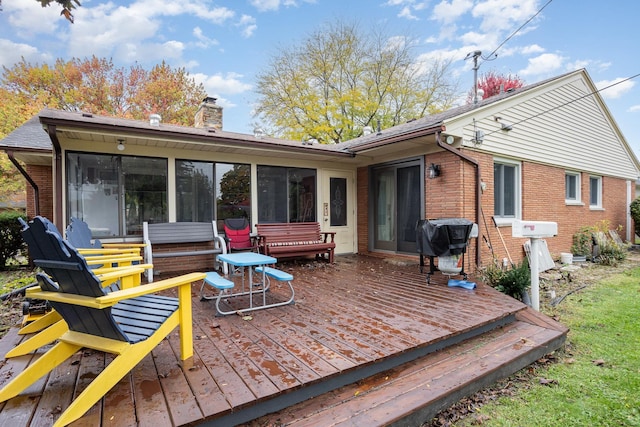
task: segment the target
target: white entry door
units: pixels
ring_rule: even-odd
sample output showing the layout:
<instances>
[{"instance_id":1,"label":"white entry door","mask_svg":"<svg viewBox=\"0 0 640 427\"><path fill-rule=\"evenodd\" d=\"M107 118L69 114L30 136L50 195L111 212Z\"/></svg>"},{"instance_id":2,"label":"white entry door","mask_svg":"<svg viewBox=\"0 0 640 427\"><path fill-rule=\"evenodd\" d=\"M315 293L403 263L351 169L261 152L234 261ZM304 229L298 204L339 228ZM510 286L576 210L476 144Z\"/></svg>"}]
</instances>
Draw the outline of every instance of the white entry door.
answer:
<instances>
[{"instance_id":1,"label":"white entry door","mask_svg":"<svg viewBox=\"0 0 640 427\"><path fill-rule=\"evenodd\" d=\"M320 208L321 218L321 225L322 231L331 232L335 232L336 254L355 253L357 249L356 234L355 230L356 226L355 218L356 212L355 185L355 177L353 172L345 171L324 171L323 188L323 200Z\"/></svg>"}]
</instances>

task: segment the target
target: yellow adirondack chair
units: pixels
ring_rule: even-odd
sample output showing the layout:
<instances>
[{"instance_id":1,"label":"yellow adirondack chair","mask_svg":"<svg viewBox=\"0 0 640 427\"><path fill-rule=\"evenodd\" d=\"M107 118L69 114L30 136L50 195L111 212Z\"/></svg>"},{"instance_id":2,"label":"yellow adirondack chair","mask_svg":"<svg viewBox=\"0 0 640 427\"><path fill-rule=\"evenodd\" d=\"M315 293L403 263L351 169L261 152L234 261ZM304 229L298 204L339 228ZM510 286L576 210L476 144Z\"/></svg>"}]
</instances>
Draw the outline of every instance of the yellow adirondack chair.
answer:
<instances>
[{"instance_id":1,"label":"yellow adirondack chair","mask_svg":"<svg viewBox=\"0 0 640 427\"><path fill-rule=\"evenodd\" d=\"M38 233L34 233L36 240L49 241L52 251L46 253L44 258L34 260L35 264L50 274L38 273L37 278L40 288L29 292L31 296L49 301L68 326L69 330L63 333L54 346L21 372L0 390L0 403L13 398L84 347L115 354L115 358L72 402L55 422L54 426L66 425L79 418L98 401L172 331L180 327L181 357L183 361L193 355L191 304L191 283L204 279L206 273L193 273L143 286L109 292L105 291L101 282L91 270L82 256L58 235L41 227L33 227L40 229ZM153 294L173 287L177 288L178 299ZM35 218L30 224L41 222L39 218ZM57 283L50 278L56 277Z\"/></svg>"},{"instance_id":2,"label":"yellow adirondack chair","mask_svg":"<svg viewBox=\"0 0 640 427\"><path fill-rule=\"evenodd\" d=\"M93 254L85 257L88 265L92 267L94 272L101 281L103 286L111 291L140 285L142 272L151 266L147 264L136 264L134 268L131 263L141 261L140 249L80 249L79 252ZM5 358L17 357L31 352L58 339L68 328L62 318L55 310L51 310L41 316L20 329L18 334L22 335L35 333L37 334L22 342L5 354ZM33 236L34 229L28 226L25 221L21 221L23 228L23 236L28 245L32 258L43 258L44 251L51 250L46 241L38 242ZM45 218L42 218L32 226L41 228L40 232L47 230L59 234L57 228ZM35 299L29 291L26 296Z\"/></svg>"}]
</instances>

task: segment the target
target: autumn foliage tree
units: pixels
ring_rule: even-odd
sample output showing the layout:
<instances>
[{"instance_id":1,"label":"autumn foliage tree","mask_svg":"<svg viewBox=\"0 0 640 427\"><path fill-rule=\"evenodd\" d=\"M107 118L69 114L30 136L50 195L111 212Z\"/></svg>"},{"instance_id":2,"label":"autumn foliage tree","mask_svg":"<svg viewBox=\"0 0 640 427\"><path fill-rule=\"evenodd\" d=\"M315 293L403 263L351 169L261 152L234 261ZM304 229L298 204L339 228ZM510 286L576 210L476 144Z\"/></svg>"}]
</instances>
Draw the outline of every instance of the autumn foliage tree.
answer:
<instances>
[{"instance_id":1,"label":"autumn foliage tree","mask_svg":"<svg viewBox=\"0 0 640 427\"><path fill-rule=\"evenodd\" d=\"M57 60L53 66L46 64L32 64L24 60L9 68L3 67L3 72L0 82L0 89L11 95L10 105L0 106L0 110L15 110L19 105L30 106L24 111L30 115L16 118L22 123L30 118L33 112L45 107L54 108L70 111L81 111L124 118L145 119L152 113L160 114L164 122L187 125L192 125L195 112L206 93L202 84L197 84L183 68L174 69L164 62L147 71L138 64L127 67L116 67L110 59L93 57L84 59Z\"/></svg>"},{"instance_id":2,"label":"autumn foliage tree","mask_svg":"<svg viewBox=\"0 0 640 427\"><path fill-rule=\"evenodd\" d=\"M273 135L295 140L315 139L323 143L338 143L360 136L366 126L387 128L425 115L442 111L452 106L457 86L448 80L450 61L420 61L413 53L412 46L405 37L389 37L376 28L366 33L353 24L346 24L338 22L322 27L298 45L283 49L272 57L266 70L257 76L256 89L259 96L255 110L258 124Z\"/></svg>"},{"instance_id":3,"label":"autumn foliage tree","mask_svg":"<svg viewBox=\"0 0 640 427\"><path fill-rule=\"evenodd\" d=\"M521 78L516 75L506 74L508 75L500 74L494 71L490 71L478 77L477 85L479 90L483 90L482 99L485 99L497 95L497 94L522 87L525 83ZM472 102L475 94L473 87L469 92L467 98L467 104Z\"/></svg>"},{"instance_id":4,"label":"autumn foliage tree","mask_svg":"<svg viewBox=\"0 0 640 427\"><path fill-rule=\"evenodd\" d=\"M4 67L0 80L0 140L46 107L70 111L79 111L116 117L146 120L151 113L161 114L163 122L186 125L193 125L194 116L201 102L206 96L204 86L195 82L183 68L174 69L164 62L147 71L138 64L128 67L116 67L111 60L94 57L84 59L58 60L52 65L44 64L31 64L24 59L10 68ZM13 178L4 172L12 168L5 156L0 161L2 172L0 179L0 200L11 189L15 189Z\"/></svg>"}]
</instances>

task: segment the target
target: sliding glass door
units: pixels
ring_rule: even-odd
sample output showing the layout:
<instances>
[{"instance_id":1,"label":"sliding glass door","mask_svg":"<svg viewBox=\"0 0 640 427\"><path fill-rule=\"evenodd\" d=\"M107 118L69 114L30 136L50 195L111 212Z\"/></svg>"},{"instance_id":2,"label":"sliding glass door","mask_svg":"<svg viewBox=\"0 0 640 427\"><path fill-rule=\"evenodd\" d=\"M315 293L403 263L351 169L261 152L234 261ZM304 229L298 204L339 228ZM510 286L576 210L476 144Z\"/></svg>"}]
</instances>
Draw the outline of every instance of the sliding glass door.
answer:
<instances>
[{"instance_id":1,"label":"sliding glass door","mask_svg":"<svg viewBox=\"0 0 640 427\"><path fill-rule=\"evenodd\" d=\"M422 217L423 195L423 168L420 160L399 163L379 166L372 169L370 189L373 201L371 208L373 212L372 225L370 229L373 245L372 249L396 252L415 253L416 249L415 236L416 236L415 227L418 220Z\"/></svg>"}]
</instances>

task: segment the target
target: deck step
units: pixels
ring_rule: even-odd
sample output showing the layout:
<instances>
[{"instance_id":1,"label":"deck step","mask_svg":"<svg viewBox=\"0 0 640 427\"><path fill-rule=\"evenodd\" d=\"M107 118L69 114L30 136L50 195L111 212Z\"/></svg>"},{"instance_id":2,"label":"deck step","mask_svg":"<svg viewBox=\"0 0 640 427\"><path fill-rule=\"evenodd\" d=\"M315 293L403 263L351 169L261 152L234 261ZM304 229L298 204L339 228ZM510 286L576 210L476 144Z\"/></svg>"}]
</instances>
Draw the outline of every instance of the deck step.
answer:
<instances>
[{"instance_id":1,"label":"deck step","mask_svg":"<svg viewBox=\"0 0 640 427\"><path fill-rule=\"evenodd\" d=\"M315 426L352 426L357 425L378 426L382 425L405 426L420 425L457 401L523 368L561 345L567 332L520 320L414 361L358 382L308 400L275 414L271 414L254 421L251 426L277 421L281 425L294 427Z\"/></svg>"}]
</instances>

